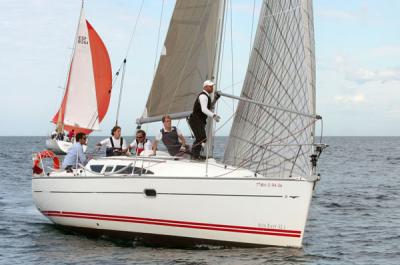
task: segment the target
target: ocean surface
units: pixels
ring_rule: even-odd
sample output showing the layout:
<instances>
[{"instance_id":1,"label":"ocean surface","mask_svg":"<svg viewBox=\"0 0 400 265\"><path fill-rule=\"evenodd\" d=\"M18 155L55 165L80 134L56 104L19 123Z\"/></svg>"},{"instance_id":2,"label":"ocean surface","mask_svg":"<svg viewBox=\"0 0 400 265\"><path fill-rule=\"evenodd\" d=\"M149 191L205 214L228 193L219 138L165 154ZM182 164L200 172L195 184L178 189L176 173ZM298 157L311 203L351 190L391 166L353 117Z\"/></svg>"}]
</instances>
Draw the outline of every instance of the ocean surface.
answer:
<instances>
[{"instance_id":1,"label":"ocean surface","mask_svg":"<svg viewBox=\"0 0 400 265\"><path fill-rule=\"evenodd\" d=\"M400 137L327 137L323 140L331 146L322 154L319 163L321 181L317 184L313 199L302 249L269 247L248 249L244 248L205 247L197 249L180 249L152 248L129 241L118 241L105 238L95 239L61 230L52 224L36 210L31 197L31 177L32 153L45 148L45 137L0 137L0 264L230 264L347 264L378 264L383 265L400 264ZM226 138L222 137L216 140L216 152L221 157ZM101 138L93 137L89 139L92 145Z\"/></svg>"}]
</instances>

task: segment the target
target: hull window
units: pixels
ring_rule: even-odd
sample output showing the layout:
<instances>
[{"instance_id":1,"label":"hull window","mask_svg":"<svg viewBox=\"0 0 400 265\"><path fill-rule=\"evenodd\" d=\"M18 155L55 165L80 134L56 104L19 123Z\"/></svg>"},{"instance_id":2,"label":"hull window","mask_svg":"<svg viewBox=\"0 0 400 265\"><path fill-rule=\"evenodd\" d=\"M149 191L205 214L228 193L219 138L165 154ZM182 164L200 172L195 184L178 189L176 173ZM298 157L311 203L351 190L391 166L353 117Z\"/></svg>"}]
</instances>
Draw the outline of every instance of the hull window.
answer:
<instances>
[{"instance_id":1,"label":"hull window","mask_svg":"<svg viewBox=\"0 0 400 265\"><path fill-rule=\"evenodd\" d=\"M114 172L118 172L118 174L124 174L131 175L133 170L133 174L137 175L150 174L154 174L152 171L144 169L145 168L137 167L132 167L132 166L125 168L127 166L121 165L117 165L114 170ZM121 170L123 171L120 171Z\"/></svg>"},{"instance_id":2,"label":"hull window","mask_svg":"<svg viewBox=\"0 0 400 265\"><path fill-rule=\"evenodd\" d=\"M99 173L102 171L103 167L103 165L91 165L90 167L91 171L93 171Z\"/></svg>"},{"instance_id":3,"label":"hull window","mask_svg":"<svg viewBox=\"0 0 400 265\"><path fill-rule=\"evenodd\" d=\"M106 174L108 172L112 172L114 166L107 166L105 170Z\"/></svg>"}]
</instances>

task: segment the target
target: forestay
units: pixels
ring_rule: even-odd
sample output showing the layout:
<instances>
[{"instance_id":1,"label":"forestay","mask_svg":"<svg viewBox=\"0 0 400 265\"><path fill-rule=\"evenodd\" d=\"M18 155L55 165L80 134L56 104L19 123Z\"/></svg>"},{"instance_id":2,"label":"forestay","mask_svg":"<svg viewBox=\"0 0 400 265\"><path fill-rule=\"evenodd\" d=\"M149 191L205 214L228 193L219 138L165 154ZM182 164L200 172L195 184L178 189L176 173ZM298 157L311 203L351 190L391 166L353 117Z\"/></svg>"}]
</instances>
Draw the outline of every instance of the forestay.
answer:
<instances>
[{"instance_id":1,"label":"forestay","mask_svg":"<svg viewBox=\"0 0 400 265\"><path fill-rule=\"evenodd\" d=\"M212 78L214 64L216 53L217 32L220 1L214 0L177 0L175 6L167 34L163 50L153 82L145 110L138 123L144 123L159 120L164 114L169 114L174 118L183 118L191 113L196 96L201 92L202 84L204 80Z\"/></svg>"},{"instance_id":2,"label":"forestay","mask_svg":"<svg viewBox=\"0 0 400 265\"><path fill-rule=\"evenodd\" d=\"M227 164L250 169L267 177L278 178L309 176L311 172L310 156L313 150L314 119L301 114L315 115L315 68L312 0L265 0L262 7L256 35L241 95L243 97L294 111L294 113L270 108L257 104L241 101L238 106L223 161Z\"/></svg>"}]
</instances>

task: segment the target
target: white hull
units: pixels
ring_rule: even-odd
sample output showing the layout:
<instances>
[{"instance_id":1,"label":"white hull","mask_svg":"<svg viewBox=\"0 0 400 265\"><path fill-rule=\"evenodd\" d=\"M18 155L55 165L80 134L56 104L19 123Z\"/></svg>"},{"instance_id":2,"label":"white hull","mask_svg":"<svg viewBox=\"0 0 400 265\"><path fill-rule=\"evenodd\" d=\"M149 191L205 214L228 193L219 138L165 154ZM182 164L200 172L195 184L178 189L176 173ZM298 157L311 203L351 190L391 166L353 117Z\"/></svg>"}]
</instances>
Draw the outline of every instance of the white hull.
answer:
<instances>
[{"instance_id":1,"label":"white hull","mask_svg":"<svg viewBox=\"0 0 400 265\"><path fill-rule=\"evenodd\" d=\"M207 241L221 244L265 245L301 247L309 208L315 181L309 181L301 179L273 180L254 176L250 171L224 168L214 162L209 164L209 177L204 176L205 163L194 163L182 161L169 161L157 162L150 160L143 165L155 173L150 175L111 175L93 174L86 171L71 173L62 172L52 173L48 176L33 177L32 181L33 197L37 208L54 223L64 226L100 231L112 231L136 234L185 238L200 242ZM101 162L106 165L129 163L129 159L101 159L92 161L91 165Z\"/></svg>"},{"instance_id":2,"label":"white hull","mask_svg":"<svg viewBox=\"0 0 400 265\"><path fill-rule=\"evenodd\" d=\"M71 148L73 144L73 142L64 141L53 139L47 139L46 141L46 145L47 149L53 152L58 155L64 155L68 152L69 148ZM84 152L86 152L87 146L88 145L85 145L83 146Z\"/></svg>"}]
</instances>

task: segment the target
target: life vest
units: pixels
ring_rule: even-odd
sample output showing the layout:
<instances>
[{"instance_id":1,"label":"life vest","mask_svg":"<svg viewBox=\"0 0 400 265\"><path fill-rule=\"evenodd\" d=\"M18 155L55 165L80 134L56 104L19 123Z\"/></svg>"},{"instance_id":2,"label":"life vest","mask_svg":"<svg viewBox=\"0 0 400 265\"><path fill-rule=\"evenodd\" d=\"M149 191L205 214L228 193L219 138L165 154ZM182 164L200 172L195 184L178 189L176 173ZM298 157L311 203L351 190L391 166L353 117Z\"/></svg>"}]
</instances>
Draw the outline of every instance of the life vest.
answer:
<instances>
[{"instance_id":1,"label":"life vest","mask_svg":"<svg viewBox=\"0 0 400 265\"><path fill-rule=\"evenodd\" d=\"M136 140L136 149L135 151L137 156L139 156L141 152L145 150L145 144L150 140L146 139L145 138L144 144L143 142L142 147L139 147L139 143L140 144L137 140L136 138L135 142Z\"/></svg>"},{"instance_id":2,"label":"life vest","mask_svg":"<svg viewBox=\"0 0 400 265\"><path fill-rule=\"evenodd\" d=\"M202 112L201 106L199 98L202 94L207 96L208 101L207 104L207 108L210 109L211 105L211 99L209 95L206 92L202 91L198 96L194 104L193 111L190 117L190 119L194 120L195 121L199 121L205 124L207 120L207 115Z\"/></svg>"},{"instance_id":3,"label":"life vest","mask_svg":"<svg viewBox=\"0 0 400 265\"><path fill-rule=\"evenodd\" d=\"M33 160L33 164L32 171L33 169L33 174L39 175L43 173L43 169L40 167L41 161L42 159L47 158L52 158L53 162L53 168L56 169L60 169L60 162L59 158L51 151L49 150L45 150L38 153L34 154Z\"/></svg>"},{"instance_id":4,"label":"life vest","mask_svg":"<svg viewBox=\"0 0 400 265\"><path fill-rule=\"evenodd\" d=\"M162 135L162 140L167 149L169 154L172 156L174 156L179 153L180 147L181 149L181 144L179 141L179 139L176 127L174 126L173 125L170 132L166 132L163 127L160 131Z\"/></svg>"},{"instance_id":5,"label":"life vest","mask_svg":"<svg viewBox=\"0 0 400 265\"><path fill-rule=\"evenodd\" d=\"M118 148L117 149L114 145L113 139L114 138L110 137L110 142L112 146L113 147L110 147L106 148L106 156L120 156L122 155L122 151L123 139L121 136L120 141L120 147Z\"/></svg>"}]
</instances>

